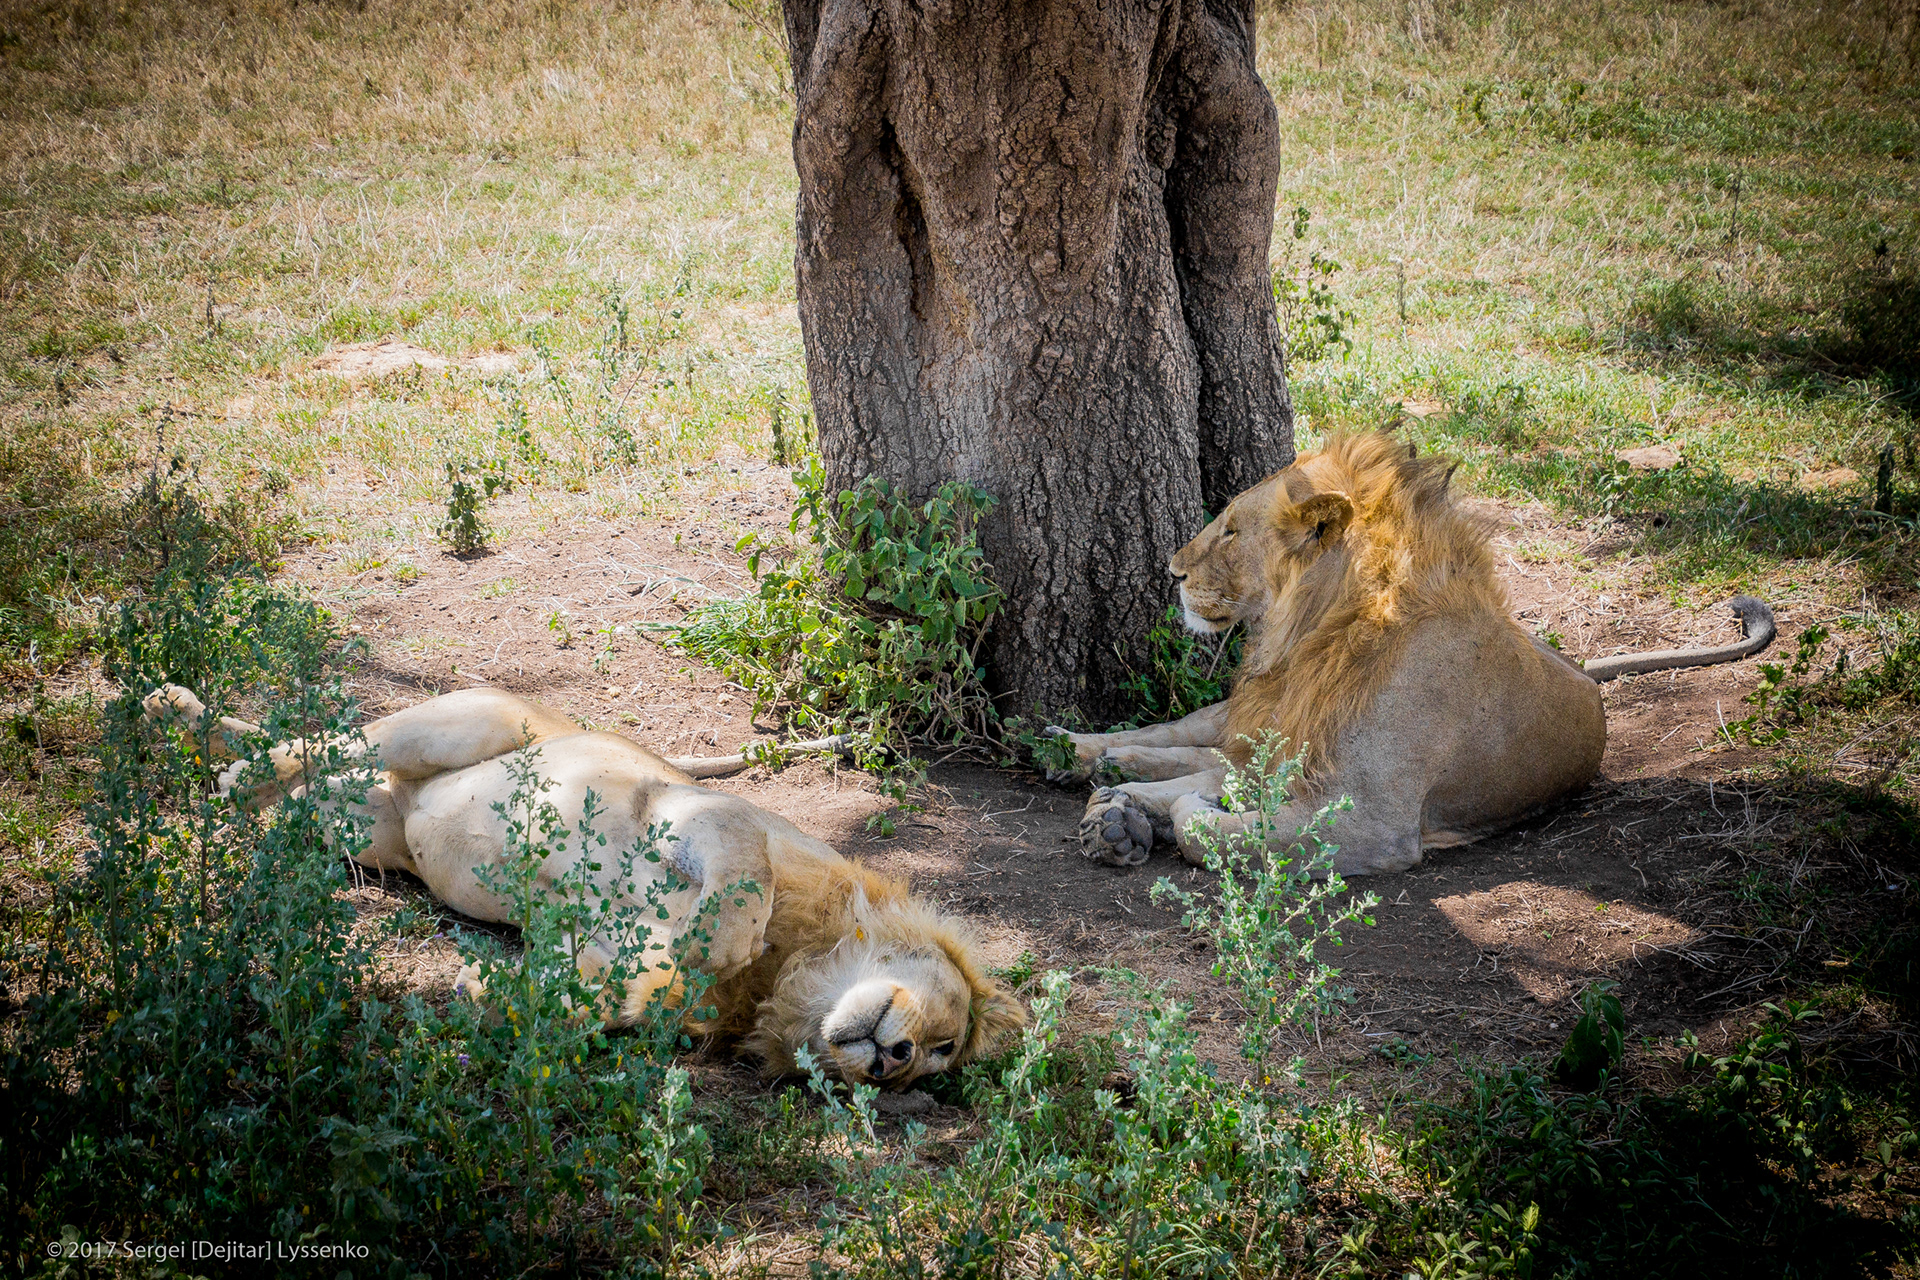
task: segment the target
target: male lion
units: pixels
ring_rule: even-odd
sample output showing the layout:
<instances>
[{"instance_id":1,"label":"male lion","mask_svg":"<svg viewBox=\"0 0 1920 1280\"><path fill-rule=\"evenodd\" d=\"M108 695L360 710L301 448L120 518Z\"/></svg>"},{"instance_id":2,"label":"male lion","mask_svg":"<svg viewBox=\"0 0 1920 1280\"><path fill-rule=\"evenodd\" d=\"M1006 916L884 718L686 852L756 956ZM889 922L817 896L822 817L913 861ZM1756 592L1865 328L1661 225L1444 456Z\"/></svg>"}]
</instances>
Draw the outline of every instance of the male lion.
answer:
<instances>
[{"instance_id":1,"label":"male lion","mask_svg":"<svg viewBox=\"0 0 1920 1280\"><path fill-rule=\"evenodd\" d=\"M1746 639L1726 647L1624 655L1578 665L1516 624L1493 570L1488 522L1457 506L1447 490L1452 470L1381 433L1340 437L1241 494L1171 561L1189 628L1204 634L1251 622L1242 669L1229 698L1173 723L1113 734L1068 734L1082 775L1104 765L1142 780L1096 790L1080 829L1086 855L1119 867L1144 863L1155 838L1175 841L1188 861L1202 863L1206 849L1189 828L1196 817L1230 840L1247 830L1251 817L1218 808L1228 760L1244 767L1255 735L1275 733L1306 753L1305 772L1274 828L1288 840L1326 797L1349 795L1354 807L1337 821L1335 870L1344 875L1404 870L1420 862L1423 850L1465 844L1495 832L1591 782L1603 757L1607 729L1598 684L1625 674L1732 661L1760 652L1776 634L1771 609L1749 596L1732 600Z\"/></svg>"},{"instance_id":2,"label":"male lion","mask_svg":"<svg viewBox=\"0 0 1920 1280\"><path fill-rule=\"evenodd\" d=\"M501 691L469 690L441 696L363 726L364 743L334 744L372 757L377 775L362 804L371 832L360 864L416 874L446 905L477 919L506 923L507 905L476 876L476 869L499 862L506 847L505 819L493 808L514 796L517 768L528 762L552 787L542 798L564 816L579 814L590 788L604 807L595 824L609 851L636 848L654 827L668 827L660 863L634 866L638 894L650 879L681 883L665 900L675 943L709 896L727 890L700 926L710 933L693 962L716 979L705 997L719 1016L697 1028L739 1038L770 1075L790 1073L802 1044L844 1079L896 1088L977 1057L1026 1020L1020 1003L984 975L965 924L908 893L904 883L860 867L779 817L742 799L695 785L688 772L618 734L586 731L562 715ZM223 716L215 725L191 691L168 684L144 700L149 716L187 724L208 756L230 758L256 726ZM269 750L273 779L245 791L244 803L265 806L296 792L328 756L328 744L295 741ZM630 1026L673 973L651 971L606 994L606 1023ZM581 946L581 976L599 986L616 953L611 939L595 936ZM551 852L537 874L543 889L569 872L582 850ZM623 896L618 867L594 874L602 894ZM228 788L255 772L244 760L221 774ZM471 966L455 987L481 997Z\"/></svg>"}]
</instances>

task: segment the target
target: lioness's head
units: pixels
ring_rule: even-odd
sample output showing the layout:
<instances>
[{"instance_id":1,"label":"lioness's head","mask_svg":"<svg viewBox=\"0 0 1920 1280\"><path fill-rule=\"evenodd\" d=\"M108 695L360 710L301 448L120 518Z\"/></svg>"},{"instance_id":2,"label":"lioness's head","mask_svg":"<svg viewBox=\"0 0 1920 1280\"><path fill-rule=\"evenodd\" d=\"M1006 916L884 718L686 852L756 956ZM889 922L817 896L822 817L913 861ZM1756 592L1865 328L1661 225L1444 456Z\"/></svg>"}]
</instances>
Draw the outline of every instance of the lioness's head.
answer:
<instances>
[{"instance_id":1,"label":"lioness's head","mask_svg":"<svg viewBox=\"0 0 1920 1280\"><path fill-rule=\"evenodd\" d=\"M990 1051L1008 1033L1024 1025L1027 1016L1019 1001L979 970L969 941L954 922L916 901L859 913L855 931L826 955L796 961L783 970L774 994L763 1007L754 1045L772 1071L790 1070L797 1047L804 1043L815 1057L843 1080L898 1089L923 1076L959 1066Z\"/></svg>"}]
</instances>

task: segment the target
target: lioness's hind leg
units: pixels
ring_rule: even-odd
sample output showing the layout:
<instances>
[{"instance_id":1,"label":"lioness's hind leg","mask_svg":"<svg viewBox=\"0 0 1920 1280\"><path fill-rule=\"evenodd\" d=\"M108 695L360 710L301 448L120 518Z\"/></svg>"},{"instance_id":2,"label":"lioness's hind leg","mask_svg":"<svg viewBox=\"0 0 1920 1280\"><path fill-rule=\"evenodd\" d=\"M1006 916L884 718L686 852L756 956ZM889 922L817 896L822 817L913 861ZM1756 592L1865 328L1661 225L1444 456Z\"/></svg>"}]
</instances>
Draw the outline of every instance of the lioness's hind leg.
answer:
<instances>
[{"instance_id":1,"label":"lioness's hind leg","mask_svg":"<svg viewBox=\"0 0 1920 1280\"><path fill-rule=\"evenodd\" d=\"M369 748L375 751L382 767L401 779L422 779L484 762L540 741L582 732L577 724L565 716L501 691L476 689L449 693L366 724L361 732Z\"/></svg>"}]
</instances>

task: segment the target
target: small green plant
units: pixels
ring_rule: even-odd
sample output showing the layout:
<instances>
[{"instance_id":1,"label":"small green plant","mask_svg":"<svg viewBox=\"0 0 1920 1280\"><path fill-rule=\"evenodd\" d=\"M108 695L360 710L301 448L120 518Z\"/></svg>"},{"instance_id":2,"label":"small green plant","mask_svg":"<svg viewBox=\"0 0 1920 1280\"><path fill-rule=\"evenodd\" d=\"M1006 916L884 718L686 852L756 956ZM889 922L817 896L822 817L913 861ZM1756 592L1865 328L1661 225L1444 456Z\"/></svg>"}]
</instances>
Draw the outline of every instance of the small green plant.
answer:
<instances>
[{"instance_id":1,"label":"small green plant","mask_svg":"<svg viewBox=\"0 0 1920 1280\"><path fill-rule=\"evenodd\" d=\"M612 624L596 629L595 634L601 638L602 644L592 661L592 667L595 672L602 673L611 668L616 655L615 637L624 633L625 627L620 624Z\"/></svg>"},{"instance_id":2,"label":"small green plant","mask_svg":"<svg viewBox=\"0 0 1920 1280\"><path fill-rule=\"evenodd\" d=\"M776 466L793 466L801 463L814 444L810 413L804 409L796 412L789 400L788 388L784 385L775 385L764 388L756 398L763 398L767 407L772 445L770 460Z\"/></svg>"},{"instance_id":3,"label":"small green plant","mask_svg":"<svg viewBox=\"0 0 1920 1280\"><path fill-rule=\"evenodd\" d=\"M1605 1073L1618 1067L1625 1049L1625 1021L1622 1003L1615 993L1617 983L1603 979L1589 985L1580 996L1581 1015L1576 1021L1555 1064L1556 1075L1570 1087L1587 1090L1597 1087Z\"/></svg>"},{"instance_id":4,"label":"small green plant","mask_svg":"<svg viewBox=\"0 0 1920 1280\"><path fill-rule=\"evenodd\" d=\"M1793 726L1803 722L1816 687L1807 680L1822 645L1831 635L1823 624L1812 623L1801 634L1791 664L1759 663L1761 679L1745 700L1756 709L1733 727L1746 732L1757 741L1771 743L1786 739ZM1844 675L1844 667L1837 674Z\"/></svg>"},{"instance_id":5,"label":"small green plant","mask_svg":"<svg viewBox=\"0 0 1920 1280\"><path fill-rule=\"evenodd\" d=\"M1023 717L1009 716L1001 720L1002 736L1009 746L1018 748L1018 754L1005 757L1001 760L1002 767L1017 767L1023 764L1029 765L1044 777L1051 778L1075 776L1080 766L1077 750L1066 736L1048 733L1045 728ZM1076 716L1067 714L1060 717L1072 724Z\"/></svg>"},{"instance_id":6,"label":"small green plant","mask_svg":"<svg viewBox=\"0 0 1920 1280\"><path fill-rule=\"evenodd\" d=\"M813 548L770 566L752 534L740 541L759 589L751 596L705 604L674 637L676 645L719 669L753 695L756 713L778 705L804 730L829 732L852 728L863 735L862 755L885 764L884 752L918 739L957 744L987 736L992 724L976 653L1001 600L976 539L974 524L994 503L990 495L965 484L947 483L923 503L910 502L873 478L837 495L828 494L820 461L815 455L794 476L800 499L790 529L806 528Z\"/></svg>"},{"instance_id":7,"label":"small green plant","mask_svg":"<svg viewBox=\"0 0 1920 1280\"><path fill-rule=\"evenodd\" d=\"M572 647L575 637L568 618L560 608L555 607L550 612L545 624L550 633L554 635L558 646L563 649Z\"/></svg>"},{"instance_id":8,"label":"small green plant","mask_svg":"<svg viewBox=\"0 0 1920 1280\"><path fill-rule=\"evenodd\" d=\"M1282 830L1281 813L1292 805L1291 789L1302 773L1302 756L1282 757L1283 741L1270 736L1255 745L1247 768L1229 768L1222 799L1228 810L1251 816L1244 835L1224 838L1199 817L1190 830L1205 848L1205 866L1219 877L1210 900L1163 877L1150 890L1155 903L1175 902L1184 910L1183 927L1209 936L1216 950L1213 972L1234 981L1249 1012L1242 1029L1244 1056L1255 1064L1265 1061L1277 1032L1292 1024L1316 1023L1352 995L1334 981L1340 975L1317 956L1321 945L1342 946L1339 927L1356 921L1372 926L1368 912L1378 901L1371 892L1343 902L1347 887L1332 867L1338 848L1322 836L1353 803L1343 796L1318 808L1298 830ZM1298 1061L1287 1069L1297 1077Z\"/></svg>"},{"instance_id":9,"label":"small green plant","mask_svg":"<svg viewBox=\"0 0 1920 1280\"><path fill-rule=\"evenodd\" d=\"M1344 357L1354 348L1350 332L1354 325L1354 316L1333 291L1333 279L1342 269L1340 263L1317 249L1309 251L1303 263L1295 260L1308 235L1312 213L1304 206L1297 206L1293 212L1291 239L1281 263L1272 272L1272 292L1282 335L1290 359L1309 362L1321 359L1336 346Z\"/></svg>"},{"instance_id":10,"label":"small green plant","mask_svg":"<svg viewBox=\"0 0 1920 1280\"><path fill-rule=\"evenodd\" d=\"M686 335L685 311L692 288L693 259L683 259L668 288L649 297L636 318L627 290L615 286L604 289L600 301L601 330L585 378L569 373L542 329L528 336L549 386L570 429L593 443L593 467L632 466L665 458L670 439L658 435L643 439L636 431L636 418L648 391L673 384L659 358L663 346Z\"/></svg>"},{"instance_id":11,"label":"small green plant","mask_svg":"<svg viewBox=\"0 0 1920 1280\"><path fill-rule=\"evenodd\" d=\"M537 475L549 460L545 449L534 436L529 411L518 385L510 380L503 379L494 385L501 399L501 415L495 430L503 461L510 458L514 466L529 479Z\"/></svg>"},{"instance_id":12,"label":"small green plant","mask_svg":"<svg viewBox=\"0 0 1920 1280\"><path fill-rule=\"evenodd\" d=\"M482 504L508 486L507 476L497 462L483 465L463 461L444 464L449 491L445 504L446 516L437 527L436 533L456 556L472 556L484 550L492 533L482 517Z\"/></svg>"},{"instance_id":13,"label":"small green plant","mask_svg":"<svg viewBox=\"0 0 1920 1280\"><path fill-rule=\"evenodd\" d=\"M1146 638L1149 670L1132 672L1122 681L1122 690L1131 698L1134 710L1122 728L1174 720L1225 699L1244 646L1244 631L1237 628L1223 635L1202 637L1183 626L1181 608L1170 605L1162 619L1151 627Z\"/></svg>"}]
</instances>

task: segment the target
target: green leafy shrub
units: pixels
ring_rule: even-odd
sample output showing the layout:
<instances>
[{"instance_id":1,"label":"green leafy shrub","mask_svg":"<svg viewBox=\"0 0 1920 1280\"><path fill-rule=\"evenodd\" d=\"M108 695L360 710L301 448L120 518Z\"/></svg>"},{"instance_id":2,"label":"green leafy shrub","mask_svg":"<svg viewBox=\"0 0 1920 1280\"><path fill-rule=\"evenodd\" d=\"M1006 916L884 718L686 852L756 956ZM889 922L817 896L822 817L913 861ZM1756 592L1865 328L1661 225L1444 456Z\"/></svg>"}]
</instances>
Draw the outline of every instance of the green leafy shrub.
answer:
<instances>
[{"instance_id":1,"label":"green leafy shrub","mask_svg":"<svg viewBox=\"0 0 1920 1280\"><path fill-rule=\"evenodd\" d=\"M636 431L643 390L674 385L661 359L662 348L687 336L685 316L693 286L693 259L683 259L671 285L643 296L644 307L636 320L627 291L616 285L604 290L600 300L601 331L584 375L570 373L555 352L545 331L535 330L529 338L568 428L594 446L590 470L660 461L669 454L672 434L642 434Z\"/></svg>"},{"instance_id":2,"label":"green leafy shrub","mask_svg":"<svg viewBox=\"0 0 1920 1280\"><path fill-rule=\"evenodd\" d=\"M903 1152L883 1149L876 1138L870 1090L855 1090L844 1103L818 1070L812 1079L832 1132L837 1196L820 1221L825 1255L812 1265L815 1276L886 1277L1005 1275L1018 1260L1044 1261L1046 1275L1122 1277L1260 1274L1282 1264L1294 1242L1290 1215L1304 1203L1303 1178L1311 1166L1290 1116L1253 1089L1220 1081L1202 1064L1184 1006L1120 970L1107 975L1127 997L1119 1029L1066 1048L1060 1026L1071 988L1065 973L1048 973L1021 1045L996 1069L969 1067L967 1089L984 1136L944 1167L918 1158L926 1143L925 1127L909 1123Z\"/></svg>"},{"instance_id":3,"label":"green leafy shrub","mask_svg":"<svg viewBox=\"0 0 1920 1280\"><path fill-rule=\"evenodd\" d=\"M74 604L82 598L117 600L142 593L179 553L200 554L226 571L248 563L269 564L293 530L293 521L279 506L291 482L274 469L221 498L209 492L178 453L155 465L128 488L95 478L84 464L87 452L55 422L18 422L0 441L0 674L45 675L96 643L95 609ZM102 453L106 446L90 439L87 446Z\"/></svg>"},{"instance_id":4,"label":"green leafy shrub","mask_svg":"<svg viewBox=\"0 0 1920 1280\"><path fill-rule=\"evenodd\" d=\"M435 530L456 556L471 556L483 551L491 537L491 531L482 517L482 504L510 486L504 470L497 462L484 465L463 461L458 463L448 462L445 467L449 493L446 503L446 517Z\"/></svg>"},{"instance_id":5,"label":"green leafy shrub","mask_svg":"<svg viewBox=\"0 0 1920 1280\"><path fill-rule=\"evenodd\" d=\"M1352 352L1353 342L1350 332L1356 323L1352 312L1338 297L1333 288L1334 277L1342 270L1341 263L1313 248L1302 262L1297 256L1308 235L1311 213L1305 206L1297 206L1293 213L1290 244L1283 242L1283 261L1273 270L1271 286L1282 336L1290 360L1317 361L1337 347L1343 356Z\"/></svg>"},{"instance_id":6,"label":"green leafy shrub","mask_svg":"<svg viewBox=\"0 0 1920 1280\"><path fill-rule=\"evenodd\" d=\"M1223 636L1202 637L1183 626L1181 608L1170 604L1163 619L1152 626L1146 636L1149 670L1130 673L1122 682L1122 691L1131 698L1134 710L1126 723L1133 726L1171 721L1225 699L1243 651L1245 632L1238 627Z\"/></svg>"},{"instance_id":7,"label":"green leafy shrub","mask_svg":"<svg viewBox=\"0 0 1920 1280\"><path fill-rule=\"evenodd\" d=\"M1761 1274L1853 1276L1902 1254L1916 1243L1913 1224L1857 1217L1843 1198L1829 1198L1820 1163L1842 1153L1851 1141L1850 1099L1842 1088L1812 1071L1796 1028L1813 1013L1806 1005L1769 1006L1766 1023L1721 1058L1690 1054L1687 1065L1700 1079L1668 1095L1557 1094L1527 1068L1473 1076L1461 1100L1419 1103L1392 1142L1399 1165L1436 1189L1426 1199L1369 1195L1375 1257L1434 1255L1434 1241L1452 1238L1489 1259L1529 1212L1531 1274L1574 1277L1639 1274L1740 1277ZM1503 1274L1462 1268L1446 1274Z\"/></svg>"},{"instance_id":8,"label":"green leafy shrub","mask_svg":"<svg viewBox=\"0 0 1920 1280\"><path fill-rule=\"evenodd\" d=\"M1338 846L1321 837L1353 803L1345 796L1320 807L1299 831L1282 831L1278 815L1291 803L1291 790L1303 770L1301 756L1277 758L1285 743L1270 736L1255 746L1247 769L1229 768L1221 799L1230 811L1251 813L1253 820L1243 835L1228 839L1197 820L1193 830L1205 850L1205 867L1218 877L1211 895L1188 891L1163 876L1150 891L1155 903L1176 902L1184 911L1183 926L1209 936L1216 950L1213 973L1233 979L1248 1010L1242 1027L1244 1056L1254 1064L1265 1060L1275 1034L1289 1025L1319 1022L1352 994L1334 983L1339 974L1317 956L1321 945L1341 946L1340 926L1357 921L1372 926L1366 913L1378 900L1372 893L1346 899L1346 885L1332 869ZM1288 1070L1297 1077L1298 1062Z\"/></svg>"},{"instance_id":9,"label":"green leafy shrub","mask_svg":"<svg viewBox=\"0 0 1920 1280\"><path fill-rule=\"evenodd\" d=\"M1841 307L1846 336L1833 354L1858 368L1883 374L1892 383L1896 397L1910 408L1920 408L1920 271L1879 269L1858 272L1850 282Z\"/></svg>"},{"instance_id":10,"label":"green leafy shrub","mask_svg":"<svg viewBox=\"0 0 1920 1280\"><path fill-rule=\"evenodd\" d=\"M1920 617L1908 611L1895 610L1861 619L1842 619L1838 625L1866 634L1869 659L1856 668L1843 648L1825 671L1816 671L1821 653L1832 634L1826 626L1814 622L1803 630L1790 663L1760 663L1761 679L1745 700L1754 707L1752 713L1732 726L1756 742L1769 745L1784 742L1797 734L1819 730L1824 721L1835 720L1842 728L1868 712L1900 718L1910 713L1901 710L1920 705ZM1896 739L1896 752L1873 788L1911 786L1901 771L1915 744Z\"/></svg>"},{"instance_id":11,"label":"green leafy shrub","mask_svg":"<svg viewBox=\"0 0 1920 1280\"><path fill-rule=\"evenodd\" d=\"M874 478L830 496L819 459L814 455L794 476L800 499L789 528L797 534L804 525L814 549L762 569L764 553L756 549L748 560L758 588L752 596L703 604L676 634L675 644L743 685L755 699L757 713L777 705L804 729L827 731L853 726L879 744L903 744L912 740L961 742L990 732L990 710L976 654L1002 599L975 536L974 523L994 504L991 496L972 486L950 481L924 502L911 502ZM752 534L738 548L754 547Z\"/></svg>"},{"instance_id":12,"label":"green leafy shrub","mask_svg":"<svg viewBox=\"0 0 1920 1280\"><path fill-rule=\"evenodd\" d=\"M484 1007L458 1000L443 1014L417 998L386 1004L369 934L357 931L342 857L364 846L365 830L348 803L369 784L371 768L352 759L351 709L327 671L337 641L325 612L250 575L217 573L210 545L178 545L149 598L118 608L105 624L110 674L126 692L107 708L89 825L94 854L85 868L52 883L53 901L0 955L17 1003L0 1027L0 1213L7 1239L40 1248L66 1224L84 1224L86 1238L255 1239L366 1246L372 1269L403 1274L427 1256L493 1271L563 1255L657 1275L711 1235L699 1198L709 1142L690 1118L687 1076L664 1059L686 1040L665 1010L636 1036L608 1037L579 1013L601 997L575 970L570 940L613 939L616 978L662 961L641 920L670 886L625 909L594 892L588 876L604 856L623 874L657 849L598 851L595 800L572 822L543 805L530 759L511 809L509 855L488 874L525 932L523 957L475 956L489 993ZM216 793L192 738L145 720L136 694L166 680L194 686L215 713L264 704L259 747L297 735L338 741L305 790L268 813L253 814ZM577 839L585 859L551 894L535 888L539 864Z\"/></svg>"},{"instance_id":13,"label":"green leafy shrub","mask_svg":"<svg viewBox=\"0 0 1920 1280\"><path fill-rule=\"evenodd\" d=\"M1576 1021L1555 1064L1556 1073L1562 1081L1574 1088L1593 1090L1601 1081L1604 1073L1617 1068L1625 1048L1625 1022L1623 1005L1615 992L1618 984L1604 979L1591 983L1580 997L1581 1015Z\"/></svg>"}]
</instances>

